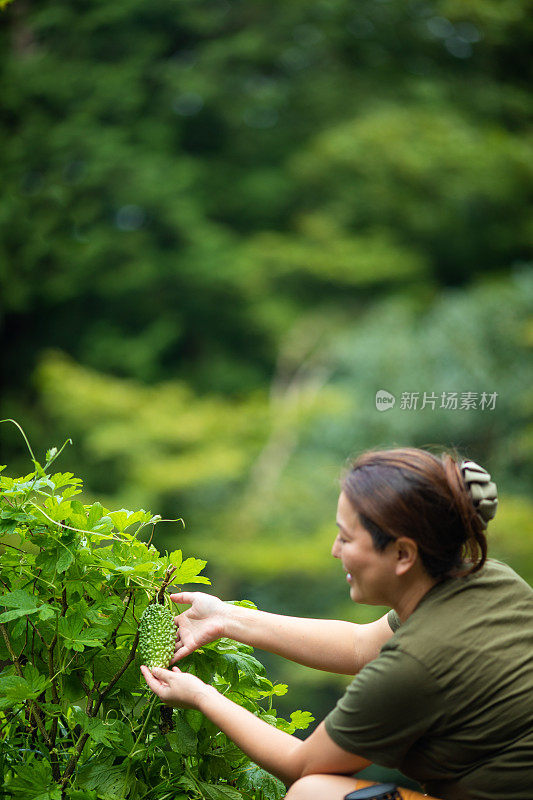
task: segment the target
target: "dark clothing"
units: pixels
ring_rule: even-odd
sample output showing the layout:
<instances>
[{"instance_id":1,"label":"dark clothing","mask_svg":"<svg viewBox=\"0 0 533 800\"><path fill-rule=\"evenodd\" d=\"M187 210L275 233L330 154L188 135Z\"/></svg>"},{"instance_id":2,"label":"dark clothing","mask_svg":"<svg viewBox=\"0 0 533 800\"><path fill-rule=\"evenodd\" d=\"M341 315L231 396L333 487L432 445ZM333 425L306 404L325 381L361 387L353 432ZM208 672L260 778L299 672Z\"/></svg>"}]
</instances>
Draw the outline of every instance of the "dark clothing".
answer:
<instances>
[{"instance_id":1,"label":"dark clothing","mask_svg":"<svg viewBox=\"0 0 533 800\"><path fill-rule=\"evenodd\" d=\"M423 784L428 793L444 800L533 800L533 590L509 566L490 559L480 571L464 578L448 578L432 587L403 625L394 611L389 612L389 623L395 634L382 648L379 656L360 671L324 722L327 732L340 747L383 766L394 767Z\"/></svg>"}]
</instances>

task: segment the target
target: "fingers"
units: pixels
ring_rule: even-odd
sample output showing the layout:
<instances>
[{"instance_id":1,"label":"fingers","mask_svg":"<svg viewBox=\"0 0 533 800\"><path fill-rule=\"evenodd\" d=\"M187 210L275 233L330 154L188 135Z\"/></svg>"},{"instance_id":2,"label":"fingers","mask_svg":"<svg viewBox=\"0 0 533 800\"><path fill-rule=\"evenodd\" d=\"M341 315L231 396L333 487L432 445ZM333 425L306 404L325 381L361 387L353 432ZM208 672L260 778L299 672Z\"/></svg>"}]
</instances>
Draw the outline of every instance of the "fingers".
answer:
<instances>
[{"instance_id":1,"label":"fingers","mask_svg":"<svg viewBox=\"0 0 533 800\"><path fill-rule=\"evenodd\" d=\"M162 682L168 683L169 673L172 674L172 671L170 670L158 667L152 667L152 674L158 679ZM177 667L173 667L174 670L181 671Z\"/></svg>"},{"instance_id":2,"label":"fingers","mask_svg":"<svg viewBox=\"0 0 533 800\"><path fill-rule=\"evenodd\" d=\"M163 699L167 696L172 678L179 674L182 674L180 669L175 666L170 670L157 667L150 669L143 664L140 669L149 688L156 694Z\"/></svg>"},{"instance_id":3,"label":"fingers","mask_svg":"<svg viewBox=\"0 0 533 800\"><path fill-rule=\"evenodd\" d=\"M174 602L178 604L192 604L194 598L193 593L189 592L178 593L170 594L170 599Z\"/></svg>"},{"instance_id":4,"label":"fingers","mask_svg":"<svg viewBox=\"0 0 533 800\"><path fill-rule=\"evenodd\" d=\"M186 648L182 646L182 647L175 652L170 662L171 665L176 663L184 658L192 652L192 650Z\"/></svg>"},{"instance_id":5,"label":"fingers","mask_svg":"<svg viewBox=\"0 0 533 800\"><path fill-rule=\"evenodd\" d=\"M149 688L155 693L159 695L163 685L152 673L144 664L140 668L144 678Z\"/></svg>"},{"instance_id":6,"label":"fingers","mask_svg":"<svg viewBox=\"0 0 533 800\"><path fill-rule=\"evenodd\" d=\"M171 670L158 667L154 667L150 670L146 665L142 665L140 669L148 684L152 689L152 684L163 685L168 683L168 678L171 677L172 672ZM180 671L176 666L174 670Z\"/></svg>"}]
</instances>

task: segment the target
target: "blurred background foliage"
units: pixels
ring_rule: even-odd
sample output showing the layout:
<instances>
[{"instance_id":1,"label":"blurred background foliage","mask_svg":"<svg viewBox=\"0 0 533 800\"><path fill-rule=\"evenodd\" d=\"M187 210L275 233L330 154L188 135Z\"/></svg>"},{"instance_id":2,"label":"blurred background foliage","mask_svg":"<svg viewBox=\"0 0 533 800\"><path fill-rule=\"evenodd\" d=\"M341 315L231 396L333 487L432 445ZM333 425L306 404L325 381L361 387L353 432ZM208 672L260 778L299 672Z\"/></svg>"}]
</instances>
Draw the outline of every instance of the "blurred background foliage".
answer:
<instances>
[{"instance_id":1,"label":"blurred background foliage","mask_svg":"<svg viewBox=\"0 0 533 800\"><path fill-rule=\"evenodd\" d=\"M528 202L532 169L530 77L531 4L525 0L257 0L115 0L15 0L0 15L2 102L0 136L0 259L2 391L0 415L18 419L39 452L70 437L75 441L60 465L84 478L87 495L113 507L143 508L186 523L159 525L156 545L207 559L213 591L224 599L249 598L268 611L367 621L384 610L351 605L339 565L330 557L339 477L347 458L365 448L401 445L456 448L489 468L500 486L502 504L490 529L493 551L533 584L531 477L532 425L533 272L530 265L531 217ZM287 706L309 708L319 720L335 702L345 681L265 657L274 676L290 684ZM13 474L30 470L17 431L0 427L2 460ZM497 393L494 409L441 409L441 393ZM380 388L396 395L395 408L378 413L374 398ZM418 409L401 408L403 392L421 392ZM423 392L437 395L436 407L421 408Z\"/></svg>"}]
</instances>

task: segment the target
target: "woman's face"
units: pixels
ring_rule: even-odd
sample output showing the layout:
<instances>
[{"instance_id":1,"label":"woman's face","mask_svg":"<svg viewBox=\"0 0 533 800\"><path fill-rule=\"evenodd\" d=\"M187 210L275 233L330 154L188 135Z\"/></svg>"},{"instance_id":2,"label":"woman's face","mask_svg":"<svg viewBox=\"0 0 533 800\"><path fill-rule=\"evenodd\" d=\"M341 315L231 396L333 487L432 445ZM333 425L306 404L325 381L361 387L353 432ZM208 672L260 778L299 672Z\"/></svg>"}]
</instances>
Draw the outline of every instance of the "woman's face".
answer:
<instances>
[{"instance_id":1,"label":"woman's face","mask_svg":"<svg viewBox=\"0 0 533 800\"><path fill-rule=\"evenodd\" d=\"M357 514L345 494L341 492L338 503L336 523L339 530L332 548L332 555L341 560L350 586L350 597L355 602L376 605L388 605L390 598L390 592L395 577L396 549L392 542L381 553L375 549L370 534L362 525Z\"/></svg>"}]
</instances>

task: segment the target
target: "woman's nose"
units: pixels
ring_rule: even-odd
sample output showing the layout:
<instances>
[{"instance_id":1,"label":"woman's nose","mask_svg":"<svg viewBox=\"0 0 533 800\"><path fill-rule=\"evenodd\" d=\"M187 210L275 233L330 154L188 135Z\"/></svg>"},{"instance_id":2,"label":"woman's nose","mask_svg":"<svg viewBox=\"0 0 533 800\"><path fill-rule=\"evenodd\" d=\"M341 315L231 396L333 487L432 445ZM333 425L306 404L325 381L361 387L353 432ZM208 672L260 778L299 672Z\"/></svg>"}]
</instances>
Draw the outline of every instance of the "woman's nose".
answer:
<instances>
[{"instance_id":1,"label":"woman's nose","mask_svg":"<svg viewBox=\"0 0 533 800\"><path fill-rule=\"evenodd\" d=\"M333 557L338 558L339 558L339 550L338 535L337 535L332 546L332 548L331 553Z\"/></svg>"}]
</instances>

